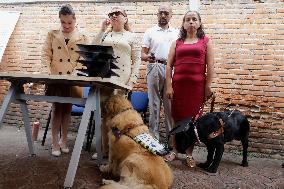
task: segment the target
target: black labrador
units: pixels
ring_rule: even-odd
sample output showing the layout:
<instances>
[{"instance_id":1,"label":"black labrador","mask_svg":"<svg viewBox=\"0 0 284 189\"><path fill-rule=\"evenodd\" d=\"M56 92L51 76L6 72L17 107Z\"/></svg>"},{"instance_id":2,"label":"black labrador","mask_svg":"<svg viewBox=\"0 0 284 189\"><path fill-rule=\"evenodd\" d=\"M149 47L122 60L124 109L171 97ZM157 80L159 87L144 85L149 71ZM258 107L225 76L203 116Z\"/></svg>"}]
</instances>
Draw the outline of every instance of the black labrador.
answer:
<instances>
[{"instance_id":1,"label":"black labrador","mask_svg":"<svg viewBox=\"0 0 284 189\"><path fill-rule=\"evenodd\" d=\"M174 128L170 133L170 135L175 135L176 144L176 148L179 153L184 153L187 148L197 142L198 140L202 142L206 145L208 153L206 162L197 165L202 168L211 173L216 173L224 151L224 143L234 140L240 140L242 144L243 150L243 155L242 166L247 167L248 165L247 157L248 141L250 126L249 122L245 116L239 111L234 110L230 111L209 113L202 116L193 124L191 117L181 122L177 123L177 127Z\"/></svg>"}]
</instances>

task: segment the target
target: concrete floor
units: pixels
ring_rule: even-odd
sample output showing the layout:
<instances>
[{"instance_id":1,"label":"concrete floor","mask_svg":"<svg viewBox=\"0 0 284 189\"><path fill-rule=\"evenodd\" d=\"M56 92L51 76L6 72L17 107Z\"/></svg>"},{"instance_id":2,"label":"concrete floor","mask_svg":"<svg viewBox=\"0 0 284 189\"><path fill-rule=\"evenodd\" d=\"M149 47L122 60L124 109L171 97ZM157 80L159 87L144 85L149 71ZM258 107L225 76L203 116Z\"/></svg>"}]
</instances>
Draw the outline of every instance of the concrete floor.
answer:
<instances>
[{"instance_id":1,"label":"concrete floor","mask_svg":"<svg viewBox=\"0 0 284 189\"><path fill-rule=\"evenodd\" d=\"M71 154L64 154L58 158L50 156L50 132L48 136L45 146L41 146L40 142L35 142L36 157L30 157L25 136L24 128L19 129L11 126L5 126L0 129L0 147L1 151L0 158L0 189L57 189L62 188L70 159ZM236 153L225 152L223 159L219 167L217 174L209 174L198 168L191 169L187 167L179 160L173 161L170 165L174 174L174 183L171 189L228 189L284 189L284 168L280 167L284 160L280 160L257 157L257 153L249 156L249 167L246 168L239 166L242 157ZM81 156L74 184L73 189L94 189L100 187L102 176L95 162L91 158L91 153L87 152L83 150ZM196 161L201 162L205 160L207 154L204 148L195 148L194 155ZM72 147L74 144L75 133L70 132L69 146ZM39 136L41 140L43 131L41 130Z\"/></svg>"}]
</instances>

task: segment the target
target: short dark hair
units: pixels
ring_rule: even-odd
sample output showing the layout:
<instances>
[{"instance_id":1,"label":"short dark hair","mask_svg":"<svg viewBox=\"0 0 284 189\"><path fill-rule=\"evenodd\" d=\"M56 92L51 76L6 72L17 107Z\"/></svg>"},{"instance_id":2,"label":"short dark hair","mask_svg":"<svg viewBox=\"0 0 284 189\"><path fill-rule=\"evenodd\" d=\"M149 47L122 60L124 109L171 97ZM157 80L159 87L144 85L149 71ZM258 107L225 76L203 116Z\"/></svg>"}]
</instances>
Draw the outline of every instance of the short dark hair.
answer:
<instances>
[{"instance_id":1,"label":"short dark hair","mask_svg":"<svg viewBox=\"0 0 284 189\"><path fill-rule=\"evenodd\" d=\"M71 5L69 4L65 4L67 5L64 5L60 8L59 13L59 18L60 16L61 15L73 15L75 18L75 13Z\"/></svg>"}]
</instances>

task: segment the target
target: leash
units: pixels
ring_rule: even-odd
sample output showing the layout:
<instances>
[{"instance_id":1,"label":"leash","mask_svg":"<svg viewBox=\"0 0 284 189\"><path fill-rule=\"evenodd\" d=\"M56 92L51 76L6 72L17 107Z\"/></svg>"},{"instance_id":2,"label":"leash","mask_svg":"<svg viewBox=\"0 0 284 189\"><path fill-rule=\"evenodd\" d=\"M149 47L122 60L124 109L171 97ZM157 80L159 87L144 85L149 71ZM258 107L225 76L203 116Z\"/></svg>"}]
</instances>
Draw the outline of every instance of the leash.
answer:
<instances>
[{"instance_id":1,"label":"leash","mask_svg":"<svg viewBox=\"0 0 284 189\"><path fill-rule=\"evenodd\" d=\"M228 117L230 117L232 114L236 109L235 109L232 111L231 112Z\"/></svg>"},{"instance_id":2,"label":"leash","mask_svg":"<svg viewBox=\"0 0 284 189\"><path fill-rule=\"evenodd\" d=\"M194 132L197 139L198 144L201 144L200 137L199 139L198 131L196 126L196 122L203 113L203 110L205 105L208 100L212 98L210 105L210 113L212 113L214 109L215 102L215 98L216 98L215 94L212 92L210 96L206 99L206 101L202 103L202 105L199 110L197 114L195 116L193 122L194 128Z\"/></svg>"},{"instance_id":3,"label":"leash","mask_svg":"<svg viewBox=\"0 0 284 189\"><path fill-rule=\"evenodd\" d=\"M215 102L215 98L216 98L215 94L212 92L208 98L204 101L199 109L197 114L193 117L189 117L182 121L178 124L176 124L181 126L176 127L169 132L167 139L167 149L170 150L171 150L171 146L170 148L169 145L170 136L176 134L180 132L183 132L188 130L190 126L191 121L194 127L194 132L196 137L199 144L201 143L198 133L198 131L196 127L196 122L201 116L203 112L203 109L208 100L213 99L211 100L210 109L210 113L212 113L214 109Z\"/></svg>"},{"instance_id":4,"label":"leash","mask_svg":"<svg viewBox=\"0 0 284 189\"><path fill-rule=\"evenodd\" d=\"M196 114L193 121L194 124L201 115L202 115L204 107L208 100L210 100L212 98L210 105L210 112L211 114L214 110L215 100L216 97L214 93L212 92L208 98L204 101L199 109L198 113Z\"/></svg>"}]
</instances>

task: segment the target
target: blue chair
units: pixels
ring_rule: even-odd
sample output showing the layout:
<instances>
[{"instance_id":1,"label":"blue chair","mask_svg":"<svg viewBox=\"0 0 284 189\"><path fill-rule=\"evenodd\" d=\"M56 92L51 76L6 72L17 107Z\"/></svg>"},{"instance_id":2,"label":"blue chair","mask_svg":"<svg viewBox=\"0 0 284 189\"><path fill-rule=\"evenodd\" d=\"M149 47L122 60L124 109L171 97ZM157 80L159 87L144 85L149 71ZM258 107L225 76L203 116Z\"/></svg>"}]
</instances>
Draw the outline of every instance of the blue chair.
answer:
<instances>
[{"instance_id":1,"label":"blue chair","mask_svg":"<svg viewBox=\"0 0 284 189\"><path fill-rule=\"evenodd\" d=\"M71 116L80 116L82 115L84 110L84 106L82 105L78 105L74 104L72 105ZM90 87L83 87L83 97L86 98L88 97L88 92L89 94Z\"/></svg>"},{"instance_id":2,"label":"blue chair","mask_svg":"<svg viewBox=\"0 0 284 189\"><path fill-rule=\"evenodd\" d=\"M149 122L147 120L148 102L149 102L148 96L148 93L146 92L136 91L132 91L131 93L130 91L128 98L136 111L140 113L143 119L144 123L145 123Z\"/></svg>"},{"instance_id":3,"label":"blue chair","mask_svg":"<svg viewBox=\"0 0 284 189\"><path fill-rule=\"evenodd\" d=\"M93 120L94 113L92 110L91 114L88 129L87 136L87 140L85 148L85 150L89 151L91 146L91 139L94 134L94 131L95 127L91 127L94 125L92 124ZM74 104L72 105L71 116L81 116L83 115L84 107L85 106L79 105ZM52 110L50 110L45 129L42 142L42 145L43 147L46 139L47 132L49 127L51 116L51 114ZM91 87L84 87L83 90L83 97L86 98L87 98L90 88Z\"/></svg>"}]
</instances>

